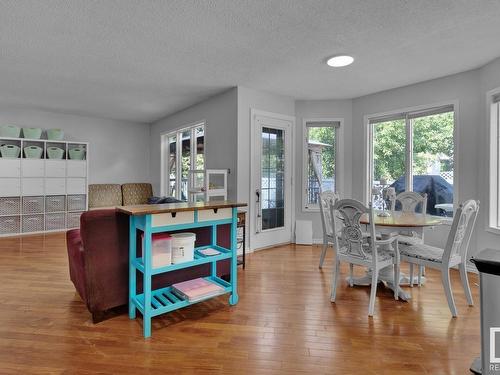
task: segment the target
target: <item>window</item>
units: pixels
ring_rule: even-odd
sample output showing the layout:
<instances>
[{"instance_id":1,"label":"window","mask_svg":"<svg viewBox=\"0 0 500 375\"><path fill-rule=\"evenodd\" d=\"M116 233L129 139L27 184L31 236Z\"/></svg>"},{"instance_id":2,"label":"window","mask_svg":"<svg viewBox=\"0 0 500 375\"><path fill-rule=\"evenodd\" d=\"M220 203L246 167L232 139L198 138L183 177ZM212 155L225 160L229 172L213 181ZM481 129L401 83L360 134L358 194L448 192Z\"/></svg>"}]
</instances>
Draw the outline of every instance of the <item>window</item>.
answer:
<instances>
[{"instance_id":1,"label":"window","mask_svg":"<svg viewBox=\"0 0 500 375\"><path fill-rule=\"evenodd\" d=\"M337 191L337 158L338 130L340 127L340 121L336 120L328 121L310 120L312 121L304 121L304 152L303 197L303 205L304 209L319 209L319 195L320 191Z\"/></svg>"},{"instance_id":2,"label":"window","mask_svg":"<svg viewBox=\"0 0 500 375\"><path fill-rule=\"evenodd\" d=\"M162 143L163 147L162 156L162 195L171 196L181 200L188 200L188 188L189 170L197 170L205 168L205 144L204 140L205 130L205 126L203 122L198 124L169 133L162 135Z\"/></svg>"},{"instance_id":3,"label":"window","mask_svg":"<svg viewBox=\"0 0 500 375\"><path fill-rule=\"evenodd\" d=\"M500 88L492 92L488 93L490 108L490 184L489 227L500 230Z\"/></svg>"},{"instance_id":4,"label":"window","mask_svg":"<svg viewBox=\"0 0 500 375\"><path fill-rule=\"evenodd\" d=\"M414 191L428 194L427 214L453 217L454 189L454 105L440 107L411 112L392 114L388 116L369 118L370 142L370 181L368 194L377 196L373 201L374 208L381 209L385 201L380 198L383 194L374 194L388 187L394 187L397 194L403 191Z\"/></svg>"},{"instance_id":5,"label":"window","mask_svg":"<svg viewBox=\"0 0 500 375\"><path fill-rule=\"evenodd\" d=\"M285 134L283 129L279 129L262 127L262 135L261 181L262 207L262 230L272 229L284 226L285 202L285 146L284 142L285 138Z\"/></svg>"}]
</instances>

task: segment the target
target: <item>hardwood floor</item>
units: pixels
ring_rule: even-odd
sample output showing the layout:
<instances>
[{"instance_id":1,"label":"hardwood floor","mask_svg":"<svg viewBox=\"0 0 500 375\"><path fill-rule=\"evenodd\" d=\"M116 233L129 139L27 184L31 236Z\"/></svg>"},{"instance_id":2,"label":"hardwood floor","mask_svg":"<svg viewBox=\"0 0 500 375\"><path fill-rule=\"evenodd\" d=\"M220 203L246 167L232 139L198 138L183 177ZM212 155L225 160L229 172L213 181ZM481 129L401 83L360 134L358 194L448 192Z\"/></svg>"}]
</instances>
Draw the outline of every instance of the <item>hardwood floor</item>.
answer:
<instances>
[{"instance_id":1,"label":"hardwood floor","mask_svg":"<svg viewBox=\"0 0 500 375\"><path fill-rule=\"evenodd\" d=\"M141 319L130 321L126 315L120 315L96 325L92 324L90 315L76 293L69 279L64 234L20 238L0 239L0 374L7 374L136 374L141 372L175 374L290 374L299 372L317 374L467 374L470 363L480 352L478 278L473 274L470 280L476 307L467 307L457 271L452 271L452 279L459 315L458 319L451 318L437 272L428 269L426 286L411 289L413 299L408 303L394 300L392 292L380 286L377 294L376 315L372 319L367 316L369 289L364 287L349 288L343 278L340 284L336 305L329 302L332 256L330 250L322 271L317 268L320 252L317 246L286 246L257 252L247 257L247 267L239 273L240 304L229 308L226 296L177 311L154 319L152 339L143 340ZM345 276L348 269L341 268ZM362 268L355 272L362 275Z\"/></svg>"}]
</instances>

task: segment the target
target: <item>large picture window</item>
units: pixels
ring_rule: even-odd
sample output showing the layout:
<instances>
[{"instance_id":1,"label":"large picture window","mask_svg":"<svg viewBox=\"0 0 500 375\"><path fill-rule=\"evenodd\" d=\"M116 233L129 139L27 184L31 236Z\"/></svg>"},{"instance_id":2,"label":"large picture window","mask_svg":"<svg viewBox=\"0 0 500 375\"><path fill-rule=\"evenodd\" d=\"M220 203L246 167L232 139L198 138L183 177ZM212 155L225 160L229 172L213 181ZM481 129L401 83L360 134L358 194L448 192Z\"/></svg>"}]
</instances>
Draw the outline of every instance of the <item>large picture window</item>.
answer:
<instances>
[{"instance_id":1,"label":"large picture window","mask_svg":"<svg viewBox=\"0 0 500 375\"><path fill-rule=\"evenodd\" d=\"M337 191L337 146L338 130L340 127L340 121L327 121L311 120L304 123L304 165L303 192L304 190L303 203L304 209L319 209L319 193L322 191Z\"/></svg>"},{"instance_id":2,"label":"large picture window","mask_svg":"<svg viewBox=\"0 0 500 375\"><path fill-rule=\"evenodd\" d=\"M455 170L454 165L454 128L455 118L453 105L442 107L403 113L398 113L369 119L370 149L370 175L369 194L390 187L394 187L397 194L403 191L413 191L428 194L427 214L449 217L453 216ZM385 201L376 199L372 201L376 208L381 208Z\"/></svg>"},{"instance_id":3,"label":"large picture window","mask_svg":"<svg viewBox=\"0 0 500 375\"><path fill-rule=\"evenodd\" d=\"M163 147L162 158L162 195L171 196L181 200L188 200L188 182L190 170L200 170L205 168L205 127L204 122L166 134L162 135L162 143Z\"/></svg>"}]
</instances>

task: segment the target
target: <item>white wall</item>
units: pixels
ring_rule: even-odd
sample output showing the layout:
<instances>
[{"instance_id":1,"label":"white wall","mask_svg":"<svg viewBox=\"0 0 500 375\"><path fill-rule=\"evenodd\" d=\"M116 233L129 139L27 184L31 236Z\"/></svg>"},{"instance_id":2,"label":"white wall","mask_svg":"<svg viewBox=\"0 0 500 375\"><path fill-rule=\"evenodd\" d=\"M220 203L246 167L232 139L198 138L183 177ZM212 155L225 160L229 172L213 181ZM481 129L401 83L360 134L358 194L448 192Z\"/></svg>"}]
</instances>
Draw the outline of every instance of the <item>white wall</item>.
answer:
<instances>
[{"instance_id":1,"label":"white wall","mask_svg":"<svg viewBox=\"0 0 500 375\"><path fill-rule=\"evenodd\" d=\"M295 107L296 125L297 129L296 134L296 190L296 220L311 220L313 224L313 240L322 240L322 226L319 212L307 212L302 210L302 199L303 193L302 186L302 182L304 178L303 163L304 152L303 141L306 135L303 132L303 118L342 118L344 121L341 133L343 137L340 147L342 166L339 166L342 173L339 177L338 182L338 188L343 198L350 198L352 190L352 155L350 151L352 142L352 100L326 100L324 101L317 100L313 101L295 101Z\"/></svg>"},{"instance_id":2,"label":"white wall","mask_svg":"<svg viewBox=\"0 0 500 375\"><path fill-rule=\"evenodd\" d=\"M250 113L251 109L259 110L291 116L295 116L295 103L293 98L255 90L240 86L238 86L238 111L237 160L238 166L237 189L237 200L243 202L249 202L250 196L249 187L250 189L250 156L251 128L250 130L251 118Z\"/></svg>"},{"instance_id":3,"label":"white wall","mask_svg":"<svg viewBox=\"0 0 500 375\"><path fill-rule=\"evenodd\" d=\"M225 92L151 124L151 135L149 144L151 155L151 179L155 193L160 195L161 179L161 135L200 121L205 121L206 131L205 141L206 153L206 167L214 169L231 169L228 178L228 199L236 199L237 153L237 89L233 88Z\"/></svg>"},{"instance_id":4,"label":"white wall","mask_svg":"<svg viewBox=\"0 0 500 375\"><path fill-rule=\"evenodd\" d=\"M137 182L149 182L149 134L150 128L148 124L121 121L51 112L17 106L0 105L0 124L13 124L23 127L59 128L64 129L66 140L85 141L89 142L89 183L114 183Z\"/></svg>"},{"instance_id":5,"label":"white wall","mask_svg":"<svg viewBox=\"0 0 500 375\"><path fill-rule=\"evenodd\" d=\"M478 170L478 185L479 198L481 202L480 214L477 221L478 236L477 237L477 249L481 250L485 248L495 248L500 250L500 235L488 231L489 203L489 129L490 126L488 114L490 110L486 102L486 95L489 90L500 88L500 59L496 59L482 68L480 74L479 111L480 109L480 131L477 146L476 154L480 161L477 166Z\"/></svg>"},{"instance_id":6,"label":"white wall","mask_svg":"<svg viewBox=\"0 0 500 375\"><path fill-rule=\"evenodd\" d=\"M238 85L238 123L237 146L237 162L238 166L237 185L237 201L248 203L247 224L247 248L252 235L250 228L251 217L250 212L255 201L255 196L250 194L251 168L250 160L251 156L251 110L253 109L290 116L295 116L295 102L293 98L285 96L273 94L244 87Z\"/></svg>"},{"instance_id":7,"label":"white wall","mask_svg":"<svg viewBox=\"0 0 500 375\"><path fill-rule=\"evenodd\" d=\"M386 91L354 99L353 104L353 128L352 159L353 179L352 184L354 198L362 200L364 196L363 170L365 162L366 149L363 117L367 115L424 105L431 105L448 101L458 101L458 154L455 156L459 166L458 177L458 193L455 197L459 202L472 198L480 198L477 187L478 177L478 167L483 161L478 152L481 108L479 91L480 81L480 70L474 70L409 86ZM426 243L443 246L450 226L441 226L426 232ZM471 246L471 254L476 251L475 246Z\"/></svg>"}]
</instances>

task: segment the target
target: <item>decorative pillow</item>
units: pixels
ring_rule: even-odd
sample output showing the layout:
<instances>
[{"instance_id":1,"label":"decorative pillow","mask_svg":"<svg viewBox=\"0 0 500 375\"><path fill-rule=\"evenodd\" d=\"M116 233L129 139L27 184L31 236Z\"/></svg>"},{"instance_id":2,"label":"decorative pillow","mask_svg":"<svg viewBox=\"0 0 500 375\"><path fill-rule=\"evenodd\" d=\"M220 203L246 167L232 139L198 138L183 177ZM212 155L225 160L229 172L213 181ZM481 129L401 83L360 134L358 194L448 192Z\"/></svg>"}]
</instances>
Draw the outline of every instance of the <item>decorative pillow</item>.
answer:
<instances>
[{"instance_id":1,"label":"decorative pillow","mask_svg":"<svg viewBox=\"0 0 500 375\"><path fill-rule=\"evenodd\" d=\"M173 203L181 203L184 202L173 197L157 197L153 196L148 199L148 204L154 204Z\"/></svg>"}]
</instances>

